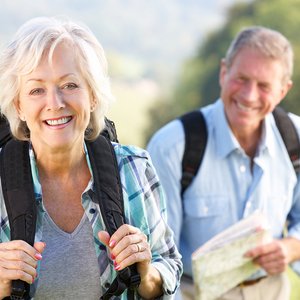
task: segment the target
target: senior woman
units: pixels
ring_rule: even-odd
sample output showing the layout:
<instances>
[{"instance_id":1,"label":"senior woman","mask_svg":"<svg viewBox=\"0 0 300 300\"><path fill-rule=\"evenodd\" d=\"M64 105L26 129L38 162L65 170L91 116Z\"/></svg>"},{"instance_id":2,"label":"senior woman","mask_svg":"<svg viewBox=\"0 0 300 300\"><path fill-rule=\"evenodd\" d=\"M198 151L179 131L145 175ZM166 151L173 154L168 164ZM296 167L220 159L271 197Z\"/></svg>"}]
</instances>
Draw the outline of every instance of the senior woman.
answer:
<instances>
[{"instance_id":1,"label":"senior woman","mask_svg":"<svg viewBox=\"0 0 300 300\"><path fill-rule=\"evenodd\" d=\"M165 221L165 200L157 177L146 152L136 147L113 144L118 163L123 192L126 222L111 237L105 230L99 207L98 214L91 215L91 192L95 184L85 141L95 140L104 127L104 116L112 99L106 68L106 61L102 47L88 28L69 21L46 17L29 20L19 29L14 38L2 52L0 60L0 109L9 121L12 133L16 139L30 141L29 155L35 195L37 200L37 228L33 247L21 240L10 241L9 223L2 192L0 195L0 299L11 296L11 280L22 280L30 284L30 297L37 299L98 299L108 287L104 283L113 280L117 272L136 262L141 281L135 295L136 298L152 299L160 297L169 298L176 291L182 270L181 260L173 241L172 234ZM120 298L128 299L125 291ZM106 245L101 248L99 244Z\"/></svg>"}]
</instances>

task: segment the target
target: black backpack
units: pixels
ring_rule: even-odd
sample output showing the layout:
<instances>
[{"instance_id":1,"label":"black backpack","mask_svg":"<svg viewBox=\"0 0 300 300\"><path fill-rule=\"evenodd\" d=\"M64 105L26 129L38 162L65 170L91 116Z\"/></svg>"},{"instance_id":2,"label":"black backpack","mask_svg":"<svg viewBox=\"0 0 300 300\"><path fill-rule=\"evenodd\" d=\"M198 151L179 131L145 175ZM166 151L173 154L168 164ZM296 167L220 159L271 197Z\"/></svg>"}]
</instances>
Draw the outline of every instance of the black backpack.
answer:
<instances>
[{"instance_id":1,"label":"black backpack","mask_svg":"<svg viewBox=\"0 0 300 300\"><path fill-rule=\"evenodd\" d=\"M191 183L196 175L199 169L204 155L208 137L206 125L204 117L200 110L194 110L196 111L189 112L183 115L179 118L183 125L185 136L185 147L182 162L181 192L182 199L184 193ZM300 172L300 143L298 134L292 121L284 109L278 106L273 110L273 116L287 150L295 171L296 172Z\"/></svg>"},{"instance_id":2,"label":"black backpack","mask_svg":"<svg viewBox=\"0 0 300 300\"><path fill-rule=\"evenodd\" d=\"M2 147L0 158L0 166L2 189L9 220L11 232L11 240L21 239L33 246L36 226L36 203L34 194L33 183L31 172L29 154L29 142L23 142L12 139L9 126L4 117L0 118L0 147ZM86 142L95 181L95 198L100 207L102 216L108 233L112 235L125 221L124 212L122 191L118 168L114 150L110 140L117 141L116 131L113 122L107 119L106 122L106 128L94 142ZM109 299L113 296L120 296L128 287L128 299L134 299L134 290L140 282L140 276L136 269L136 265L133 265L118 272L117 276L108 289L100 299ZM15 280L12 284L12 295L6 299L29 299L30 285L20 280Z\"/></svg>"}]
</instances>

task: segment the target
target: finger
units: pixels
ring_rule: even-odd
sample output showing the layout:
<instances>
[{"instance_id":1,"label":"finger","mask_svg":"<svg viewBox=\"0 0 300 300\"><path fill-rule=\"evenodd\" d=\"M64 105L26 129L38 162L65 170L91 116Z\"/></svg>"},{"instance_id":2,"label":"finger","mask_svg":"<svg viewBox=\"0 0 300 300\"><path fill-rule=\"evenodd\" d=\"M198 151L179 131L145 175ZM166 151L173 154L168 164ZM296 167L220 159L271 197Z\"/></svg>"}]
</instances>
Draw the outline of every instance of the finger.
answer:
<instances>
[{"instance_id":1,"label":"finger","mask_svg":"<svg viewBox=\"0 0 300 300\"><path fill-rule=\"evenodd\" d=\"M3 243L0 243L0 255L10 254L12 250L16 251L15 254L17 255L16 260L22 259L26 259L27 255L28 256L35 260L39 260L42 258L41 257L40 253L26 242L21 240L16 240L12 241Z\"/></svg>"},{"instance_id":2,"label":"finger","mask_svg":"<svg viewBox=\"0 0 300 300\"><path fill-rule=\"evenodd\" d=\"M247 257L251 257L253 258L264 255L268 255L268 254L277 250L278 248L277 244L273 242L265 245L256 247L246 252L244 256Z\"/></svg>"},{"instance_id":3,"label":"finger","mask_svg":"<svg viewBox=\"0 0 300 300\"><path fill-rule=\"evenodd\" d=\"M104 245L108 246L109 244L110 238L110 234L109 236L108 232L104 231L99 231L98 234L98 236L100 240Z\"/></svg>"},{"instance_id":4,"label":"finger","mask_svg":"<svg viewBox=\"0 0 300 300\"><path fill-rule=\"evenodd\" d=\"M34 267L22 261L13 261L5 260L7 261L1 260L0 263L0 267L3 269L10 270L21 271L28 274L34 278L36 275L36 271L37 263L36 266Z\"/></svg>"},{"instance_id":5,"label":"finger","mask_svg":"<svg viewBox=\"0 0 300 300\"><path fill-rule=\"evenodd\" d=\"M258 262L258 263L268 274L273 275L281 273L285 271L287 266L287 265L281 262L272 261L267 263L262 263Z\"/></svg>"},{"instance_id":6,"label":"finger","mask_svg":"<svg viewBox=\"0 0 300 300\"><path fill-rule=\"evenodd\" d=\"M124 224L118 228L115 233L111 236L109 244L109 245L112 249L115 245L116 244L126 236L138 233L141 231L137 228L133 226L126 224Z\"/></svg>"},{"instance_id":7,"label":"finger","mask_svg":"<svg viewBox=\"0 0 300 300\"><path fill-rule=\"evenodd\" d=\"M150 245L145 246L140 244L132 244L126 249L119 254L116 258L114 262L115 269L118 270L122 270L122 269L135 263L142 263L147 265L150 263L151 259L151 252L149 246Z\"/></svg>"},{"instance_id":8,"label":"finger","mask_svg":"<svg viewBox=\"0 0 300 300\"><path fill-rule=\"evenodd\" d=\"M46 245L44 242L38 242L34 243L34 247L41 255L45 249Z\"/></svg>"},{"instance_id":9,"label":"finger","mask_svg":"<svg viewBox=\"0 0 300 300\"><path fill-rule=\"evenodd\" d=\"M15 270L16 269L8 269L0 267L0 276L1 280L5 281L7 280L11 281L12 280L21 280L31 284L34 282L34 278L36 277L36 273L32 274L31 274L19 269Z\"/></svg>"},{"instance_id":10,"label":"finger","mask_svg":"<svg viewBox=\"0 0 300 300\"><path fill-rule=\"evenodd\" d=\"M7 261L5 260L11 261L18 262L16 261L21 261L33 267L36 267L37 263L37 259L38 261L40 258L40 254L38 254L37 252L36 257L32 257L27 253L21 250L6 250L6 249L0 251L0 260L3 261Z\"/></svg>"},{"instance_id":11,"label":"finger","mask_svg":"<svg viewBox=\"0 0 300 300\"><path fill-rule=\"evenodd\" d=\"M146 237L142 232L138 231L136 233L123 236L123 238L116 243L111 250L112 254L116 257L122 252L132 245L133 243L134 247L129 248L134 250L133 251L133 252L137 252L137 248L136 244L139 244L145 241L146 241Z\"/></svg>"},{"instance_id":12,"label":"finger","mask_svg":"<svg viewBox=\"0 0 300 300\"><path fill-rule=\"evenodd\" d=\"M288 264L286 257L282 256L284 255L278 255L276 252L276 255L274 254L258 257L255 260L254 258L254 262L258 264L263 268L269 273L272 273L277 272L275 273L281 272L285 270Z\"/></svg>"},{"instance_id":13,"label":"finger","mask_svg":"<svg viewBox=\"0 0 300 300\"><path fill-rule=\"evenodd\" d=\"M275 251L277 252L273 252L269 253L266 255L259 256L255 258L255 261L259 262L261 264L265 264L274 262L275 263L287 263L287 260L283 253L279 251Z\"/></svg>"}]
</instances>

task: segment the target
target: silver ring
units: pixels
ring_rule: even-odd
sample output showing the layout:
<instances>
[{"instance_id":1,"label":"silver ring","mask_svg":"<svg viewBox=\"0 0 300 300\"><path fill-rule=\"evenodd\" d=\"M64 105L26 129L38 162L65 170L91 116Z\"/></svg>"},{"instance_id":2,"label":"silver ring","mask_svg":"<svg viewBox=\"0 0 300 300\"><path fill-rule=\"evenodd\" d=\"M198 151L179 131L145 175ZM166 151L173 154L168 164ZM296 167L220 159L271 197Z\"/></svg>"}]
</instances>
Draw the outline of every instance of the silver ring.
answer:
<instances>
[{"instance_id":1,"label":"silver ring","mask_svg":"<svg viewBox=\"0 0 300 300\"><path fill-rule=\"evenodd\" d=\"M142 249L140 245L138 243L136 244L138 249L137 252L141 252Z\"/></svg>"}]
</instances>

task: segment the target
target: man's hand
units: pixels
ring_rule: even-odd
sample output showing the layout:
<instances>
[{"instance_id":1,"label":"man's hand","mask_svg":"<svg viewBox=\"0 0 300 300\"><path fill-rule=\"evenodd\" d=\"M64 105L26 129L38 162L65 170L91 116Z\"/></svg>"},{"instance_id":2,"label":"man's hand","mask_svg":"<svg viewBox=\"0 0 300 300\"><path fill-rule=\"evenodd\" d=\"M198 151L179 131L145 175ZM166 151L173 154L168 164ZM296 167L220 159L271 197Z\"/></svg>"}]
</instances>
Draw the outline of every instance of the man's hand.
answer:
<instances>
[{"instance_id":1,"label":"man's hand","mask_svg":"<svg viewBox=\"0 0 300 300\"><path fill-rule=\"evenodd\" d=\"M259 246L247 252L244 256L253 258L254 263L256 263L262 267L268 274L273 275L281 273L285 271L287 266L289 262L288 255L288 250L285 244L280 240L275 240L265 245Z\"/></svg>"},{"instance_id":2,"label":"man's hand","mask_svg":"<svg viewBox=\"0 0 300 300\"><path fill-rule=\"evenodd\" d=\"M259 246L247 252L244 256L253 258L254 263L256 263L262 267L268 274L273 275L281 273L285 271L289 263L300 259L300 240L290 237L280 239L274 239L269 243L265 245Z\"/></svg>"}]
</instances>

